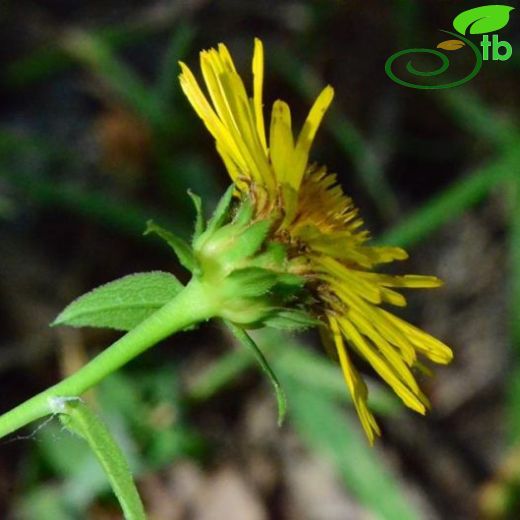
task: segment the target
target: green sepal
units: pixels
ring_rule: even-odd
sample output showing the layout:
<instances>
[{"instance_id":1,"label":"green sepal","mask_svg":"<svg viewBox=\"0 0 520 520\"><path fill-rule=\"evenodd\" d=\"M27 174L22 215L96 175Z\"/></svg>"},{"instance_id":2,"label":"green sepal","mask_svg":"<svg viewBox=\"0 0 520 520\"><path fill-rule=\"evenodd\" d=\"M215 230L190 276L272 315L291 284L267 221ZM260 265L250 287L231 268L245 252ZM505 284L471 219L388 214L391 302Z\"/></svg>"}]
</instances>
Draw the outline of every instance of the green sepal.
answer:
<instances>
[{"instance_id":1,"label":"green sepal","mask_svg":"<svg viewBox=\"0 0 520 520\"><path fill-rule=\"evenodd\" d=\"M251 350L264 373L266 374L272 385L276 395L278 410L278 425L282 426L287 410L287 402L286 397L277 377L260 349L243 328L239 327L224 319L224 322L239 342L245 347Z\"/></svg>"},{"instance_id":2,"label":"green sepal","mask_svg":"<svg viewBox=\"0 0 520 520\"><path fill-rule=\"evenodd\" d=\"M259 297L267 293L277 282L278 275L275 272L257 267L247 267L240 269L236 269L226 277L224 282L229 288L230 296L233 297L235 292L237 299Z\"/></svg>"},{"instance_id":3,"label":"green sepal","mask_svg":"<svg viewBox=\"0 0 520 520\"><path fill-rule=\"evenodd\" d=\"M182 265L191 272L195 271L196 263L192 249L186 241L158 225L149 219L144 235L147 235L151 233L155 233L169 245L175 253Z\"/></svg>"},{"instance_id":4,"label":"green sepal","mask_svg":"<svg viewBox=\"0 0 520 520\"><path fill-rule=\"evenodd\" d=\"M297 330L302 330L322 325L320 321L312 317L304 311L295 309L275 309L272 315L264 320L263 324L267 327L271 327L279 329L292 331Z\"/></svg>"},{"instance_id":5,"label":"green sepal","mask_svg":"<svg viewBox=\"0 0 520 520\"><path fill-rule=\"evenodd\" d=\"M78 298L68 305L53 322L50 326L65 325L76 327L99 327L127 331L133 328L178 295L184 287L174 276L168 273L158 271L156 272L138 273L126 276L98 287Z\"/></svg>"},{"instance_id":6,"label":"green sepal","mask_svg":"<svg viewBox=\"0 0 520 520\"><path fill-rule=\"evenodd\" d=\"M233 225L238 226L246 226L252 221L253 217L254 209L252 203L249 198L242 201L238 208L236 213L233 219Z\"/></svg>"},{"instance_id":7,"label":"green sepal","mask_svg":"<svg viewBox=\"0 0 520 520\"><path fill-rule=\"evenodd\" d=\"M254 223L236 236L235 236L231 247L222 256L222 264L230 263L235 264L243 259L247 259L251 257L260 250L268 234L271 224L270 220L262 220ZM229 225L229 232L233 232L232 228L233 224ZM228 230L228 225L220 231Z\"/></svg>"},{"instance_id":8,"label":"green sepal","mask_svg":"<svg viewBox=\"0 0 520 520\"><path fill-rule=\"evenodd\" d=\"M205 223L203 214L202 199L196 194L190 190L188 190L188 194L192 200L196 211L196 218L194 228L194 233L192 239L192 244L201 236L205 229Z\"/></svg>"},{"instance_id":9,"label":"green sepal","mask_svg":"<svg viewBox=\"0 0 520 520\"><path fill-rule=\"evenodd\" d=\"M226 191L219 201L215 210L211 218L208 222L206 232L203 234L206 235L211 236L212 233L223 225L228 218L233 195L235 188L233 183Z\"/></svg>"},{"instance_id":10,"label":"green sepal","mask_svg":"<svg viewBox=\"0 0 520 520\"><path fill-rule=\"evenodd\" d=\"M287 261L286 262L287 254L286 247L280 243L270 242L265 247L263 251L250 260L249 265L260 267L277 271L285 270Z\"/></svg>"},{"instance_id":11,"label":"green sepal","mask_svg":"<svg viewBox=\"0 0 520 520\"><path fill-rule=\"evenodd\" d=\"M288 273L280 273L277 278L277 284L274 286L272 291L273 297L280 299L283 301L287 301L302 291L305 284L305 279L300 276Z\"/></svg>"}]
</instances>

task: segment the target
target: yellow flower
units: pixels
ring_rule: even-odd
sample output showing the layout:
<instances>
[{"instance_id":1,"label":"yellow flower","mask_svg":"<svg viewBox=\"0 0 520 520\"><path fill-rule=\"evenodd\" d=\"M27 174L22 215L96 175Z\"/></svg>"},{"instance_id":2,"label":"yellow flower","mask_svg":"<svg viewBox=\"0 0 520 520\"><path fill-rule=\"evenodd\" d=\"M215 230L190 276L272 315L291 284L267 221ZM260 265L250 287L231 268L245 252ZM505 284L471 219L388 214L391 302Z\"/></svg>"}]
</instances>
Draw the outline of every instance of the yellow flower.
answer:
<instances>
[{"instance_id":1,"label":"yellow flower","mask_svg":"<svg viewBox=\"0 0 520 520\"><path fill-rule=\"evenodd\" d=\"M209 98L203 92L189 68L181 62L180 83L185 94L215 140L217 149L238 191L238 196L253 200L256 218L274 217L272 240L283 243L288 248L291 272L306 277L308 288L315 300L314 312L324 325L322 332L325 345L334 348L363 427L371 443L380 430L367 404L368 393L366 385L352 362L352 354L364 359L410 408L424 415L430 404L418 385L412 371L421 367L420 355L436 363L447 364L453 358L450 348L426 333L385 310L382 305L406 306L406 300L395 288L437 288L442 282L435 277L415 275L397 276L377 273L373 269L380 264L407 258L407 253L399 247L379 247L368 245L369 233L361 229L363 224L351 199L344 194L334 175L327 173L326 168L309 164L309 151L321 121L333 98L333 88L328 86L324 88L314 103L297 137L293 136L290 108L284 101L278 100L273 103L268 138L264 121L262 96L263 80L263 47L260 39L255 39L252 67L253 77L253 96L249 97L228 50L224 44L200 53L200 63Z\"/></svg>"}]
</instances>

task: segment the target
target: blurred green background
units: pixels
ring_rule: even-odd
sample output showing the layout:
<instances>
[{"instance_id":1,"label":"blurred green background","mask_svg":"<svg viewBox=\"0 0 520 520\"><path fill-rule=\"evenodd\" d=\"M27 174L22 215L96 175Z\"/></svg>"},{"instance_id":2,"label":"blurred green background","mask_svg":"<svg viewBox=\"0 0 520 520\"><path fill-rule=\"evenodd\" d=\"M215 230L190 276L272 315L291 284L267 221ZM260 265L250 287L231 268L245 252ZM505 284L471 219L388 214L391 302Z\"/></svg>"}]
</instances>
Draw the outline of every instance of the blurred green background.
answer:
<instances>
[{"instance_id":1,"label":"blurred green background","mask_svg":"<svg viewBox=\"0 0 520 520\"><path fill-rule=\"evenodd\" d=\"M368 373L372 404L382 422L384 438L371 450L359 428L338 367L324 356L315 333L285 336L267 330L255 334L288 393L289 419L280 430L276 425L276 404L270 388L248 352L240 350L218 322L175 336L131 363L88 395L89 402L101 413L129 456L150 518L159 520L366 519L518 518L520 514L520 17L515 10L501 35L514 49L508 62L485 62L480 75L458 89L425 91L404 88L390 81L383 71L387 56L407 47L435 47L455 16L475 2L349 1L157 1L3 0L0 4L0 108L0 370L3 412L67 375L117 337L111 331L50 329L47 325L69 301L97 285L133 272L162 269L187 279L167 249L141 233L150 217L188 237L194 216L187 188L201 195L210 209L229 183L210 137L181 94L177 80L179 58L198 70L198 51L223 41L229 46L239 69L249 79L253 36L263 38L266 56L265 107L280 97L288 101L299 122L324 83L335 86L336 98L315 146L313 158L337 172L344 190L353 196L378 242L405 246L413 257L393 272L436 274L447 282L442 290L413 294L401 315L452 345L457 358L422 383L434 406L426 419L409 413ZM120 519L118 508L94 459L79 440L49 421L0 442L0 518L33 520Z\"/></svg>"}]
</instances>

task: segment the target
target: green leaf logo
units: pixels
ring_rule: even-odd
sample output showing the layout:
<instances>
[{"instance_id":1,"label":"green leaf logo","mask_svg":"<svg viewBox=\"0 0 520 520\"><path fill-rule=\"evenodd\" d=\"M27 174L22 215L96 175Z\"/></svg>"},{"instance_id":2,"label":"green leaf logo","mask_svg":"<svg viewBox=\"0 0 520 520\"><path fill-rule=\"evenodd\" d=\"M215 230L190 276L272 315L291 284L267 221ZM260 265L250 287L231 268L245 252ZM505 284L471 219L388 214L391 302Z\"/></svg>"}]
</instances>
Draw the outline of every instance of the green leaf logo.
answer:
<instances>
[{"instance_id":1,"label":"green leaf logo","mask_svg":"<svg viewBox=\"0 0 520 520\"><path fill-rule=\"evenodd\" d=\"M461 13L454 19L453 24L454 28L460 33L465 35L469 28L469 34L482 34L496 31L506 26L509 21L509 13L515 8L507 5L487 5L467 10Z\"/></svg>"}]
</instances>

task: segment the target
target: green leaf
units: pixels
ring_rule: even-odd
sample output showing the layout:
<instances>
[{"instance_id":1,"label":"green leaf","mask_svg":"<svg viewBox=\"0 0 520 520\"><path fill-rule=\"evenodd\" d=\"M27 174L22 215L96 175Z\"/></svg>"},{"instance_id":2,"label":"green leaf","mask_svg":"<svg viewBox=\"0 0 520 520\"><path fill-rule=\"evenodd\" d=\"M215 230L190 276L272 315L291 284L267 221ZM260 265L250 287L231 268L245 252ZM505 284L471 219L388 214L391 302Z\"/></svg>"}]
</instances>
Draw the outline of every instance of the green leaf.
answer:
<instances>
[{"instance_id":1,"label":"green leaf","mask_svg":"<svg viewBox=\"0 0 520 520\"><path fill-rule=\"evenodd\" d=\"M183 288L182 284L171 274L157 271L157 272L138 273L129 275L96 288L75 300L64 309L51 325L67 325L77 327L103 327L126 331L134 327L176 296Z\"/></svg>"},{"instance_id":2,"label":"green leaf","mask_svg":"<svg viewBox=\"0 0 520 520\"><path fill-rule=\"evenodd\" d=\"M191 272L193 272L196 266L196 262L194 258L192 250L190 246L186 241L169 231L154 223L154 222L149 219L144 235L147 235L151 233L155 233L169 245L175 253L182 265Z\"/></svg>"},{"instance_id":3,"label":"green leaf","mask_svg":"<svg viewBox=\"0 0 520 520\"><path fill-rule=\"evenodd\" d=\"M62 422L67 428L83 437L96 456L106 475L114 492L120 503L126 520L146 520L144 509L136 488L129 466L122 451L104 424L83 402L80 398L55 397L52 404L53 411L59 415Z\"/></svg>"},{"instance_id":4,"label":"green leaf","mask_svg":"<svg viewBox=\"0 0 520 520\"><path fill-rule=\"evenodd\" d=\"M507 5L488 5L466 10L459 14L453 21L453 27L460 33L465 35L469 28L469 34L482 34L496 31L506 26L509 21L509 13L515 8Z\"/></svg>"},{"instance_id":5,"label":"green leaf","mask_svg":"<svg viewBox=\"0 0 520 520\"><path fill-rule=\"evenodd\" d=\"M269 379L274 389L276 396L278 408L278 425L281 426L285 417L287 409L287 403L285 395L281 386L276 376L262 352L251 337L247 333L245 330L224 319L224 322L233 334L242 345L252 351L255 357L262 369Z\"/></svg>"},{"instance_id":6,"label":"green leaf","mask_svg":"<svg viewBox=\"0 0 520 520\"><path fill-rule=\"evenodd\" d=\"M196 217L194 229L194 234L192 240L192 244L197 240L204 231L205 227L204 217L203 216L202 201L201 197L194 193L190 190L188 190L188 194L192 200L195 207L196 213Z\"/></svg>"}]
</instances>

